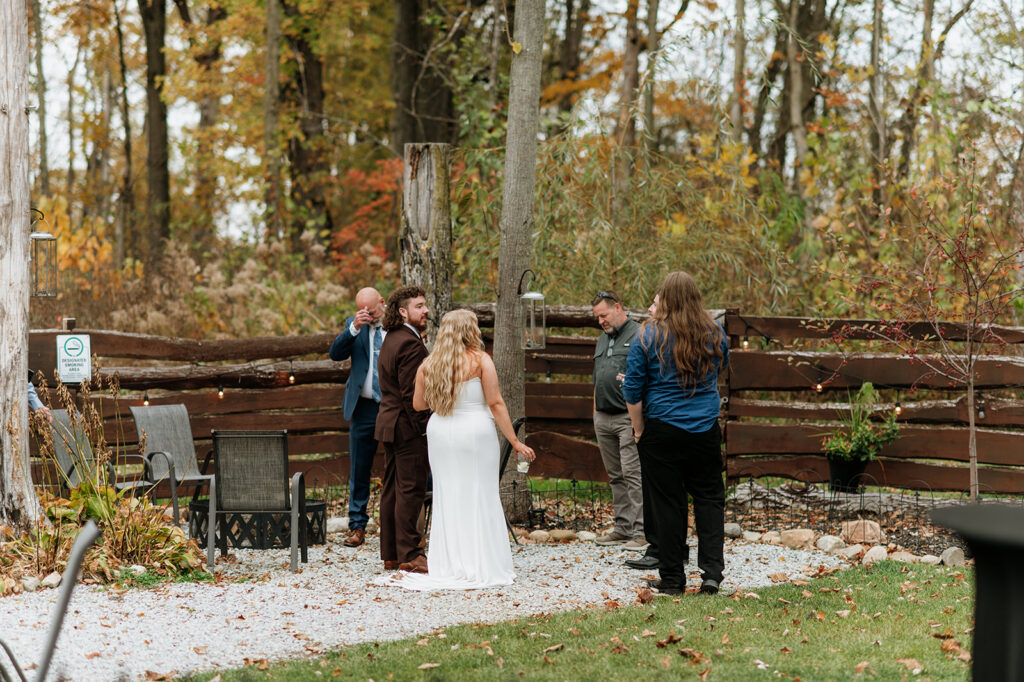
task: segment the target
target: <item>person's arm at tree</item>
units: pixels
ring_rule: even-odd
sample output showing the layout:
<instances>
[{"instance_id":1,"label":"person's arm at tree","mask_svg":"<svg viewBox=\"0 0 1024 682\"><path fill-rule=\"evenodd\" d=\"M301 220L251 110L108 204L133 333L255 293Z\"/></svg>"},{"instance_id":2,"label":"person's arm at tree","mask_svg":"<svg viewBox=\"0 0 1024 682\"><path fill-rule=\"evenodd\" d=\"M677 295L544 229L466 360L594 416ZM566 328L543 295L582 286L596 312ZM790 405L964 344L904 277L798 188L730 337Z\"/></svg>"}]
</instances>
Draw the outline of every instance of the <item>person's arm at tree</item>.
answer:
<instances>
[{"instance_id":1,"label":"person's arm at tree","mask_svg":"<svg viewBox=\"0 0 1024 682\"><path fill-rule=\"evenodd\" d=\"M507 440L511 443L514 450L531 462L536 458L533 449L520 441L515 432L504 400L501 394L496 370L492 358L486 354L481 353L481 381L485 399L500 430Z\"/></svg>"},{"instance_id":2,"label":"person's arm at tree","mask_svg":"<svg viewBox=\"0 0 1024 682\"><path fill-rule=\"evenodd\" d=\"M358 328L354 328L355 317L350 317L345 322L344 328L331 345L329 352L331 360L336 361L340 361L350 358L353 348L355 339L358 334Z\"/></svg>"},{"instance_id":3,"label":"person's arm at tree","mask_svg":"<svg viewBox=\"0 0 1024 682\"><path fill-rule=\"evenodd\" d=\"M52 414L49 408L44 405L40 399L34 386L31 382L28 382L28 406L32 411L41 413L49 422L53 422Z\"/></svg>"},{"instance_id":4,"label":"person's arm at tree","mask_svg":"<svg viewBox=\"0 0 1024 682\"><path fill-rule=\"evenodd\" d=\"M427 410L429 406L426 401L425 394L425 384L423 367L422 363L416 372L415 385L413 399L413 408L418 411Z\"/></svg>"}]
</instances>

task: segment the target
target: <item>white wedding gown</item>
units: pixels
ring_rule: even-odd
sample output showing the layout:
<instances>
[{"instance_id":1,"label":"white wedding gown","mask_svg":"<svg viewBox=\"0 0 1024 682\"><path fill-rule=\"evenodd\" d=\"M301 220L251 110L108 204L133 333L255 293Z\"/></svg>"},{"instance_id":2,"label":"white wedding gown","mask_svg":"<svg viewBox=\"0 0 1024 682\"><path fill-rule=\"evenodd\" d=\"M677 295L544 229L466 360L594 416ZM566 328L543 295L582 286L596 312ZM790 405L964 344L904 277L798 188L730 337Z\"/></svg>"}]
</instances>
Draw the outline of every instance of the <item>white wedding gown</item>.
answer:
<instances>
[{"instance_id":1,"label":"white wedding gown","mask_svg":"<svg viewBox=\"0 0 1024 682\"><path fill-rule=\"evenodd\" d=\"M433 506L428 551L428 574L400 573L394 583L408 589L422 591L453 589L477 589L511 584L515 578L505 519L499 496L499 445L493 417L485 401L480 378L459 383L454 412L449 416L431 415L427 427L428 452L433 482Z\"/></svg>"}]
</instances>

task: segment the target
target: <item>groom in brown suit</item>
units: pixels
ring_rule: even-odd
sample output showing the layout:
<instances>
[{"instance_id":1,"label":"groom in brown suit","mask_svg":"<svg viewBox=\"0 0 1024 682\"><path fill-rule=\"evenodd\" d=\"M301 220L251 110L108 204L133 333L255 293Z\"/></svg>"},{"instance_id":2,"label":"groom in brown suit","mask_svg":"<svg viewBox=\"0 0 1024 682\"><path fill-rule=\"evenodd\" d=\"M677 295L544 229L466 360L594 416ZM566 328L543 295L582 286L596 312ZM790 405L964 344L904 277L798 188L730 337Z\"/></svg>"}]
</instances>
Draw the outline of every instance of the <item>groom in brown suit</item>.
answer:
<instances>
[{"instance_id":1,"label":"groom in brown suit","mask_svg":"<svg viewBox=\"0 0 1024 682\"><path fill-rule=\"evenodd\" d=\"M426 305L424 290L417 286L403 286L388 297L383 326L387 333L379 352L378 371L381 400L376 422L374 437L383 444L385 452L385 467L380 507L380 534L381 556L386 570L399 569L427 574L427 559L420 545L422 536L417 527L417 520L424 501L429 470L427 450L426 425L430 411L417 412L412 406L417 369L429 353L421 336L426 331L429 312Z\"/></svg>"}]
</instances>

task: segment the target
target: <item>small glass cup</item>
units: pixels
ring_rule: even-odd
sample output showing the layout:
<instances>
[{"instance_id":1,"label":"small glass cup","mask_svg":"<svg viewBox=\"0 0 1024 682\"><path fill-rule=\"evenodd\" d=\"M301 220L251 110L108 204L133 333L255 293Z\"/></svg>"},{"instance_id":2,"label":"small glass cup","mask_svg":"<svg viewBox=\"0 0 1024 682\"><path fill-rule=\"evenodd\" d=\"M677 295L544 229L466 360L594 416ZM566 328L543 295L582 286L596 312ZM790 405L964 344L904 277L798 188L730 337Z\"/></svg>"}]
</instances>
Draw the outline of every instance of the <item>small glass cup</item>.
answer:
<instances>
[{"instance_id":1,"label":"small glass cup","mask_svg":"<svg viewBox=\"0 0 1024 682\"><path fill-rule=\"evenodd\" d=\"M517 464L517 471L524 474L529 471L530 464L529 460L523 457L519 457Z\"/></svg>"}]
</instances>

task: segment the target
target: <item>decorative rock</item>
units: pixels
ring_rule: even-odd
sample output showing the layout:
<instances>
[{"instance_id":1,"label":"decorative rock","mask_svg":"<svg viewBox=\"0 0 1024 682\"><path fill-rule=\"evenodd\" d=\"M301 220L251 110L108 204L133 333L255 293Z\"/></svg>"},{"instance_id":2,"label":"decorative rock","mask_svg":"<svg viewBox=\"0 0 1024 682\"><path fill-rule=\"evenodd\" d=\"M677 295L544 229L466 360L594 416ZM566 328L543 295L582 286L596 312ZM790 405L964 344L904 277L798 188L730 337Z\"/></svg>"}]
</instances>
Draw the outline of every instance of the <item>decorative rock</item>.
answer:
<instances>
[{"instance_id":1,"label":"decorative rock","mask_svg":"<svg viewBox=\"0 0 1024 682\"><path fill-rule=\"evenodd\" d=\"M845 543L852 543L879 544L885 542L885 537L878 523L874 521L862 519L858 520L842 522L840 537Z\"/></svg>"},{"instance_id":2,"label":"decorative rock","mask_svg":"<svg viewBox=\"0 0 1024 682\"><path fill-rule=\"evenodd\" d=\"M958 547L953 546L948 548L941 554L940 559L943 564L947 566L963 566L965 562L965 558L963 550Z\"/></svg>"},{"instance_id":3,"label":"decorative rock","mask_svg":"<svg viewBox=\"0 0 1024 682\"><path fill-rule=\"evenodd\" d=\"M367 533L371 534L375 534L379 529L377 521L373 518L370 518L367 523L365 529Z\"/></svg>"},{"instance_id":4,"label":"decorative rock","mask_svg":"<svg viewBox=\"0 0 1024 682\"><path fill-rule=\"evenodd\" d=\"M916 563L919 559L918 557L911 553L904 551L897 551L892 553L889 557L890 560L908 563Z\"/></svg>"},{"instance_id":5,"label":"decorative rock","mask_svg":"<svg viewBox=\"0 0 1024 682\"><path fill-rule=\"evenodd\" d=\"M920 557L920 562L927 565L938 565L941 561L940 557L931 554L927 554Z\"/></svg>"},{"instance_id":6,"label":"decorative rock","mask_svg":"<svg viewBox=\"0 0 1024 682\"><path fill-rule=\"evenodd\" d=\"M862 562L865 565L869 565L877 561L888 559L888 552L886 547L881 545L875 545L868 550L863 557Z\"/></svg>"},{"instance_id":7,"label":"decorative rock","mask_svg":"<svg viewBox=\"0 0 1024 682\"><path fill-rule=\"evenodd\" d=\"M342 533L348 531L348 517L333 517L326 520L326 533Z\"/></svg>"},{"instance_id":8,"label":"decorative rock","mask_svg":"<svg viewBox=\"0 0 1024 682\"><path fill-rule=\"evenodd\" d=\"M554 529L549 532L551 540L556 542L569 541L577 539L577 533L574 531L566 529Z\"/></svg>"},{"instance_id":9,"label":"decorative rock","mask_svg":"<svg viewBox=\"0 0 1024 682\"><path fill-rule=\"evenodd\" d=\"M726 523L724 527L724 531L725 537L730 538L738 538L743 535L743 531L740 525L736 523Z\"/></svg>"},{"instance_id":10,"label":"decorative rock","mask_svg":"<svg viewBox=\"0 0 1024 682\"><path fill-rule=\"evenodd\" d=\"M41 581L40 585L45 588L56 588L60 584L61 580L61 575L55 571L48 575Z\"/></svg>"},{"instance_id":11,"label":"decorative rock","mask_svg":"<svg viewBox=\"0 0 1024 682\"><path fill-rule=\"evenodd\" d=\"M749 542L759 542L761 538L761 534L759 533L748 531L742 531L742 539Z\"/></svg>"},{"instance_id":12,"label":"decorative rock","mask_svg":"<svg viewBox=\"0 0 1024 682\"><path fill-rule=\"evenodd\" d=\"M816 541L816 547L821 550L827 552L832 552L835 550L840 549L846 546L846 543L838 537L830 535L823 535Z\"/></svg>"},{"instance_id":13,"label":"decorative rock","mask_svg":"<svg viewBox=\"0 0 1024 682\"><path fill-rule=\"evenodd\" d=\"M780 535L781 543L785 546L794 549L809 549L813 546L814 538L814 531L809 529L790 529L782 531Z\"/></svg>"},{"instance_id":14,"label":"decorative rock","mask_svg":"<svg viewBox=\"0 0 1024 682\"><path fill-rule=\"evenodd\" d=\"M576 535L578 541L584 542L591 542L595 540L597 536L596 533L589 531L579 531Z\"/></svg>"},{"instance_id":15,"label":"decorative rock","mask_svg":"<svg viewBox=\"0 0 1024 682\"><path fill-rule=\"evenodd\" d=\"M539 543L549 542L551 538L550 534L546 531L542 530L535 530L528 535L531 541Z\"/></svg>"},{"instance_id":16,"label":"decorative rock","mask_svg":"<svg viewBox=\"0 0 1024 682\"><path fill-rule=\"evenodd\" d=\"M832 551L833 554L848 560L851 560L859 556L865 549L863 545L859 544L852 545L839 548Z\"/></svg>"},{"instance_id":17,"label":"decorative rock","mask_svg":"<svg viewBox=\"0 0 1024 682\"><path fill-rule=\"evenodd\" d=\"M763 543L769 544L773 544L777 545L781 544L781 534L777 531L768 531L760 536L759 541Z\"/></svg>"},{"instance_id":18,"label":"decorative rock","mask_svg":"<svg viewBox=\"0 0 1024 682\"><path fill-rule=\"evenodd\" d=\"M40 585L40 580L34 576L27 576L21 580L22 588L27 592L34 592Z\"/></svg>"}]
</instances>

